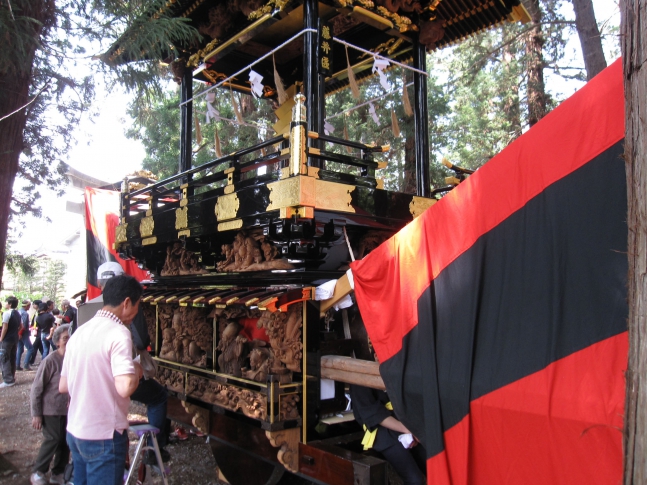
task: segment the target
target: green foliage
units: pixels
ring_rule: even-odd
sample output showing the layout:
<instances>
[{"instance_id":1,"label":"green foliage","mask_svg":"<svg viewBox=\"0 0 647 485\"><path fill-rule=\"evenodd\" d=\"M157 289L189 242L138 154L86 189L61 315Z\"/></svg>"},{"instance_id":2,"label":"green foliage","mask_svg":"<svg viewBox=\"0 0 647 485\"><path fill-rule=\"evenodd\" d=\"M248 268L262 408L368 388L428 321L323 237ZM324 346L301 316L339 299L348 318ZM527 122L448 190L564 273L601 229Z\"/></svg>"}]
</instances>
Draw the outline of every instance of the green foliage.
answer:
<instances>
[{"instance_id":1,"label":"green foliage","mask_svg":"<svg viewBox=\"0 0 647 485\"><path fill-rule=\"evenodd\" d=\"M8 272L5 286L11 287L11 291L18 299L51 299L58 302L64 297L65 286L66 266L62 261L46 258L22 257L22 265L17 262L14 254L7 258L7 268ZM15 260L13 266L9 263L11 259Z\"/></svg>"},{"instance_id":2,"label":"green foliage","mask_svg":"<svg viewBox=\"0 0 647 485\"><path fill-rule=\"evenodd\" d=\"M19 181L13 193L11 211L13 215L29 213L40 217L41 210L37 203L43 187L55 188L65 182L64 163L68 151L75 141L74 131L82 116L92 116L89 112L94 97L96 83L102 82L109 88L118 83L130 90L142 107L152 100L152 95L160 94L166 72L155 59L172 54L177 45L186 46L198 41L200 36L186 19L169 17L163 0L140 2L65 0L56 4L52 1L11 0L12 12L7 8L0 8L0 32L3 47L0 51L0 85L8 85L8 78L23 74L30 78L29 96L31 101L26 108L27 120L21 135L23 149L18 170ZM110 52L118 49L119 55L101 55L125 32L125 41ZM141 15L145 10L159 13L153 19L143 21ZM126 64L119 63L125 59L136 61ZM142 51L149 55L142 57Z\"/></svg>"},{"instance_id":3,"label":"green foliage","mask_svg":"<svg viewBox=\"0 0 647 485\"><path fill-rule=\"evenodd\" d=\"M215 132L218 131L222 153L227 154L256 144L274 135L270 126L274 122L271 102L242 94L233 94L241 111L246 125L238 126L229 90L216 90L216 98L212 105L220 114L220 118L206 122L207 102L204 96L198 96L201 90L196 88L196 99L193 104L194 112L199 121L203 140L202 145L198 145L195 123L193 123L193 166L199 166L217 158L215 152ZM146 151L146 157L143 161L143 168L157 174L160 180L177 173L179 165L180 123L180 96L178 87L174 86L167 89L151 107L144 107L137 103L131 105L129 112L135 121L135 126L126 133L127 137L141 141Z\"/></svg>"}]
</instances>

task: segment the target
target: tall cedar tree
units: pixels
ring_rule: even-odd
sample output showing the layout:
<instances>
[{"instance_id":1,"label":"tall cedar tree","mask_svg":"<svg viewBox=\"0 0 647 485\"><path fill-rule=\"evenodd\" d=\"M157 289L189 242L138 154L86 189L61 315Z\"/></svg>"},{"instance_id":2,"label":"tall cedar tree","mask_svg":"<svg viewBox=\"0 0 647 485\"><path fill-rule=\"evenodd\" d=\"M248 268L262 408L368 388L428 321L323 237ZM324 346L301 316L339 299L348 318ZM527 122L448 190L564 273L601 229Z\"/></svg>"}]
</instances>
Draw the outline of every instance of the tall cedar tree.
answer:
<instances>
[{"instance_id":1,"label":"tall cedar tree","mask_svg":"<svg viewBox=\"0 0 647 485\"><path fill-rule=\"evenodd\" d=\"M621 40L624 76L626 129L625 142L625 160L627 176L628 202L628 249L629 359L626 377L626 395L624 445L625 456L624 485L641 485L647 482L647 421L645 413L647 406L647 347L645 343L647 332L647 291L646 279L647 253L647 118L644 111L647 104L647 2L643 0L620 0L621 20Z\"/></svg>"},{"instance_id":2,"label":"tall cedar tree","mask_svg":"<svg viewBox=\"0 0 647 485\"><path fill-rule=\"evenodd\" d=\"M528 122L531 127L547 114L547 98L545 90L544 73L544 59L543 50L545 42L545 38L542 29L542 23L543 15L540 3L540 0L525 0L524 4L531 18L532 27L527 34L526 39L527 73L527 92Z\"/></svg>"},{"instance_id":3,"label":"tall cedar tree","mask_svg":"<svg viewBox=\"0 0 647 485\"><path fill-rule=\"evenodd\" d=\"M64 181L63 159L74 140L72 131L93 98L94 81L77 67L88 46L101 52L129 27L133 33L122 47L125 59L137 60L143 51L158 59L172 54L172 46L194 42L200 37L197 31L189 26L186 19L172 19L163 14L165 1L156 0L144 7L138 2L122 2L118 0L103 0L96 2L69 0L13 0L0 3L0 34L2 41L0 52L0 281L4 271L8 226L11 215L30 212L38 216L41 210L33 204L38 198L38 187L44 184L53 186ZM159 70L156 62L142 62L108 68L97 61L90 69L105 73L107 82L120 82L129 89L150 92L159 82ZM139 17L148 8L161 13L152 21L144 21ZM24 190L14 191L14 183L18 174ZM143 101L149 98L138 96Z\"/></svg>"},{"instance_id":4,"label":"tall cedar tree","mask_svg":"<svg viewBox=\"0 0 647 485\"><path fill-rule=\"evenodd\" d=\"M593 8L592 0L572 0L576 22L576 27L580 42L587 75L587 80L590 80L603 70L607 65L603 51L600 33L596 20Z\"/></svg>"}]
</instances>

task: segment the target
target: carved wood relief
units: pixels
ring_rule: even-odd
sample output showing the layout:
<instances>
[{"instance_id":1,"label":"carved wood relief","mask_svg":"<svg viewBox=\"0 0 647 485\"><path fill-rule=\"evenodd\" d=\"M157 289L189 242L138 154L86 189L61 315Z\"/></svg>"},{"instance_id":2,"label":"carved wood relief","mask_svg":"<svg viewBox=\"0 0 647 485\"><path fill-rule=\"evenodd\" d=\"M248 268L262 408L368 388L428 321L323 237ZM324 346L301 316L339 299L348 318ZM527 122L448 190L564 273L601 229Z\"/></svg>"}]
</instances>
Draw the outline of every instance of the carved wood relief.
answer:
<instances>
[{"instance_id":1,"label":"carved wood relief","mask_svg":"<svg viewBox=\"0 0 647 485\"><path fill-rule=\"evenodd\" d=\"M203 268L198 259L198 255L191 251L184 249L181 242L176 242L171 245L167 246L167 253L164 265L160 273L161 276L193 275L209 273Z\"/></svg>"},{"instance_id":2,"label":"carved wood relief","mask_svg":"<svg viewBox=\"0 0 647 485\"><path fill-rule=\"evenodd\" d=\"M157 376L157 380L164 386L168 389L180 393L184 393L184 375L182 372L160 366L158 366Z\"/></svg>"},{"instance_id":3,"label":"carved wood relief","mask_svg":"<svg viewBox=\"0 0 647 485\"><path fill-rule=\"evenodd\" d=\"M296 372L301 372L302 350L302 340L301 336L302 318L302 304L298 303L289 307L289 312L263 312L259 320L258 325L264 327L270 340L271 349L274 353L274 365L271 373L281 373L283 369Z\"/></svg>"},{"instance_id":4,"label":"carved wood relief","mask_svg":"<svg viewBox=\"0 0 647 485\"><path fill-rule=\"evenodd\" d=\"M171 304L158 305L160 328L162 335L162 342L159 357L163 359L194 366L206 368L207 362L207 356L211 354L213 346L213 327L208 308L192 307L182 307Z\"/></svg>"},{"instance_id":5,"label":"carved wood relief","mask_svg":"<svg viewBox=\"0 0 647 485\"><path fill-rule=\"evenodd\" d=\"M299 394L287 394L280 396L280 419L282 420L297 419L299 416L299 412L298 403L300 400Z\"/></svg>"},{"instance_id":6,"label":"carved wood relief","mask_svg":"<svg viewBox=\"0 0 647 485\"><path fill-rule=\"evenodd\" d=\"M280 448L277 454L277 460L289 470L293 472L298 472L299 449L300 433L300 428L292 428L278 431L266 431L266 435L271 445L277 448Z\"/></svg>"},{"instance_id":7,"label":"carved wood relief","mask_svg":"<svg viewBox=\"0 0 647 485\"><path fill-rule=\"evenodd\" d=\"M235 412L240 411L245 415L252 418L265 420L267 417L267 401L264 394L245 389L239 388L189 374L187 382L187 395L215 405L220 406Z\"/></svg>"},{"instance_id":8,"label":"carved wood relief","mask_svg":"<svg viewBox=\"0 0 647 485\"><path fill-rule=\"evenodd\" d=\"M248 234L240 230L236 235L232 244L223 244L221 248L221 253L223 260L217 263L216 268L219 272L244 271L253 271L283 269L292 269L295 267L286 260L279 258L279 252L277 247L269 240L261 234Z\"/></svg>"},{"instance_id":9,"label":"carved wood relief","mask_svg":"<svg viewBox=\"0 0 647 485\"><path fill-rule=\"evenodd\" d=\"M151 341L150 345L153 353L157 352L156 351L156 307L148 304L144 304L140 303L143 308L143 312L149 336Z\"/></svg>"}]
</instances>

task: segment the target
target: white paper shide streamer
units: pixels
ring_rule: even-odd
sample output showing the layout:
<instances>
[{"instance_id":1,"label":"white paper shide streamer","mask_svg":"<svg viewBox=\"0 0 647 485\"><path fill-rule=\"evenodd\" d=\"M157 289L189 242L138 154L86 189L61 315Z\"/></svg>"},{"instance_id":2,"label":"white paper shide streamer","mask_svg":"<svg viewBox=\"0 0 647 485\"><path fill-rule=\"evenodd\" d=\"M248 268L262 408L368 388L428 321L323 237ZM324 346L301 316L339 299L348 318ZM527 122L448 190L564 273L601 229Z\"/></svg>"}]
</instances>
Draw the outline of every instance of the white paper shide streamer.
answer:
<instances>
[{"instance_id":1,"label":"white paper shide streamer","mask_svg":"<svg viewBox=\"0 0 647 485\"><path fill-rule=\"evenodd\" d=\"M207 106L206 123L210 123L212 119L213 120L220 118L220 112L212 105L215 101L216 96L214 92L209 92L206 96Z\"/></svg>"},{"instance_id":2,"label":"white paper shide streamer","mask_svg":"<svg viewBox=\"0 0 647 485\"><path fill-rule=\"evenodd\" d=\"M375 123L378 127L380 126L380 122L376 112L375 105L374 107L373 103L369 103L369 113Z\"/></svg>"},{"instance_id":3,"label":"white paper shide streamer","mask_svg":"<svg viewBox=\"0 0 647 485\"><path fill-rule=\"evenodd\" d=\"M384 90L390 90L391 88L387 78L385 70L391 64L388 60L375 57L372 69L373 74L377 73L380 79L380 83Z\"/></svg>"},{"instance_id":4,"label":"white paper shide streamer","mask_svg":"<svg viewBox=\"0 0 647 485\"><path fill-rule=\"evenodd\" d=\"M256 98L260 98L263 94L263 84L261 83L263 76L253 70L250 70L249 78L251 85L251 89L252 93Z\"/></svg>"},{"instance_id":5,"label":"white paper shide streamer","mask_svg":"<svg viewBox=\"0 0 647 485\"><path fill-rule=\"evenodd\" d=\"M335 130L333 125L328 121L326 120L324 123L324 133L327 135L333 134Z\"/></svg>"}]
</instances>

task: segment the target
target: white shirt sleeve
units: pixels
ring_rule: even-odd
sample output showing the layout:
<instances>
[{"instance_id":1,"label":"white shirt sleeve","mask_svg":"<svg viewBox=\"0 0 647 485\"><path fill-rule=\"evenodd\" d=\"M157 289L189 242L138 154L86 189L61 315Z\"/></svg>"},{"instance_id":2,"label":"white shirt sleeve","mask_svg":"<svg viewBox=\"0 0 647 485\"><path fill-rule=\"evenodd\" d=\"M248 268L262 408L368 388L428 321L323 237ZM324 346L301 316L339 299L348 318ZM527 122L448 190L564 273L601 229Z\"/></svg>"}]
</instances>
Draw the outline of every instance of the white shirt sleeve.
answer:
<instances>
[{"instance_id":1,"label":"white shirt sleeve","mask_svg":"<svg viewBox=\"0 0 647 485\"><path fill-rule=\"evenodd\" d=\"M135 369L132 356L132 339L128 330L124 329L127 333L121 338L114 341L111 347L110 359L111 361L112 375L115 377L120 375L135 374Z\"/></svg>"},{"instance_id":2,"label":"white shirt sleeve","mask_svg":"<svg viewBox=\"0 0 647 485\"><path fill-rule=\"evenodd\" d=\"M4 323L8 323L12 313L12 310L6 310L3 314L2 318L2 322Z\"/></svg>"}]
</instances>

